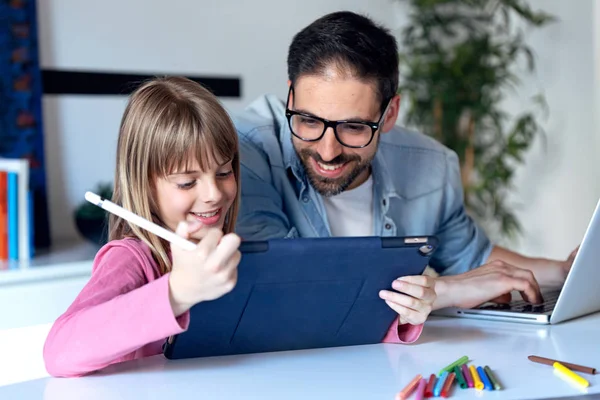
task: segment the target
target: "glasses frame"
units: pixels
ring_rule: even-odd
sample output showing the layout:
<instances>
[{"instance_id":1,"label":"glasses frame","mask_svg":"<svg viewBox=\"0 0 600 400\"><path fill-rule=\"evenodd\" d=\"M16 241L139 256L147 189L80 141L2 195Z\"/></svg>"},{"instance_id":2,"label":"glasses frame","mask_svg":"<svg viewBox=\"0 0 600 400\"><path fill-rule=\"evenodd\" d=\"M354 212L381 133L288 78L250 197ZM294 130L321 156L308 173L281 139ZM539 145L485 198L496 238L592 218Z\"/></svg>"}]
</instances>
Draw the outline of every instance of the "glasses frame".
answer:
<instances>
[{"instance_id":1,"label":"glasses frame","mask_svg":"<svg viewBox=\"0 0 600 400\"><path fill-rule=\"evenodd\" d=\"M370 145L373 140L375 133L380 127L385 116L392 98L388 100L378 121L377 122L358 120L330 120L306 113L296 111L289 109L290 96L293 91L293 87L291 85L287 97L285 113L291 133L297 138L305 142L316 142L322 139L327 129L331 127L333 130L336 140L342 145L349 148L364 148ZM371 136L369 140L366 144L359 146L355 146L349 145L343 142L338 135L337 126L345 123L360 124L365 125L371 128ZM297 135L292 127L291 119L294 115L298 115L317 120L323 123L324 127L323 131L319 137L312 139L307 139Z\"/></svg>"}]
</instances>

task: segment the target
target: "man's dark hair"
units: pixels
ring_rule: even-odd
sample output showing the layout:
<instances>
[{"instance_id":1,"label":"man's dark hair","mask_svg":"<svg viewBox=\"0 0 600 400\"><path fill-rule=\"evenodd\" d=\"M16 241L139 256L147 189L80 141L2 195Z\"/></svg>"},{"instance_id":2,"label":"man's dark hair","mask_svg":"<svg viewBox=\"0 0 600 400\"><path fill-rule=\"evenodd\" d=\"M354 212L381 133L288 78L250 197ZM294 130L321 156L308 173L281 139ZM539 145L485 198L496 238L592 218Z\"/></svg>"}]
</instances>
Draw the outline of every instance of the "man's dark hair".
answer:
<instances>
[{"instance_id":1,"label":"man's dark hair","mask_svg":"<svg viewBox=\"0 0 600 400\"><path fill-rule=\"evenodd\" d=\"M378 93L382 101L386 101L395 95L398 89L398 52L396 40L384 27L378 25L367 17L350 12L336 12L321 17L296 34L289 48L288 57L288 76L293 85L301 75L319 75L324 73L327 68L333 66L343 71L349 72L360 79L371 79L377 82Z\"/></svg>"}]
</instances>

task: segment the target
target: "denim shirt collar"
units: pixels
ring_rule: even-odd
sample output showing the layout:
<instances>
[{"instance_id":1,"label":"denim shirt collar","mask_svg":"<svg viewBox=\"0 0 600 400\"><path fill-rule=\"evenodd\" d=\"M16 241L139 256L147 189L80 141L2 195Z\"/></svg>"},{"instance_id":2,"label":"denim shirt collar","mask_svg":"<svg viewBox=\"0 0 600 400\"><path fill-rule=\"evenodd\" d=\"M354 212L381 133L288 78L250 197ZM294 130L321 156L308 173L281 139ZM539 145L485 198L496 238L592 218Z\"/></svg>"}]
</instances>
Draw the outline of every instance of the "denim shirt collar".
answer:
<instances>
[{"instance_id":1,"label":"denim shirt collar","mask_svg":"<svg viewBox=\"0 0 600 400\"><path fill-rule=\"evenodd\" d=\"M392 197L401 197L396 191L395 186L391 178L389 169L381 152L378 151L375 156L372 162L372 170L374 190L375 197L380 197L380 200L386 200L386 210L389 203L389 199Z\"/></svg>"}]
</instances>

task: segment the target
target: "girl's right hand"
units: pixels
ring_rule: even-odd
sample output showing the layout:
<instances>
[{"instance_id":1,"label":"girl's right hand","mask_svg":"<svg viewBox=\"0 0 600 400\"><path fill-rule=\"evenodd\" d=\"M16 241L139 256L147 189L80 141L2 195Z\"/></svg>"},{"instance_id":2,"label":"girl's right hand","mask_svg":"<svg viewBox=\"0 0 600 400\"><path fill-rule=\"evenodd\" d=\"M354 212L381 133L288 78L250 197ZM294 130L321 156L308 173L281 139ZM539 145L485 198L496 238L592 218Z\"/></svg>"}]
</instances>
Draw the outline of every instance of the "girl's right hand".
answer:
<instances>
[{"instance_id":1,"label":"girl's right hand","mask_svg":"<svg viewBox=\"0 0 600 400\"><path fill-rule=\"evenodd\" d=\"M184 250L175 245L171 245L172 259L172 269L169 279L169 291L171 304L175 317L181 315L198 302L214 300L233 290L237 281L237 267L241 258L239 248L241 241L238 235L232 233L226 235L219 229L210 229L194 250ZM201 224L181 222L177 228L176 233L186 239L201 228Z\"/></svg>"}]
</instances>

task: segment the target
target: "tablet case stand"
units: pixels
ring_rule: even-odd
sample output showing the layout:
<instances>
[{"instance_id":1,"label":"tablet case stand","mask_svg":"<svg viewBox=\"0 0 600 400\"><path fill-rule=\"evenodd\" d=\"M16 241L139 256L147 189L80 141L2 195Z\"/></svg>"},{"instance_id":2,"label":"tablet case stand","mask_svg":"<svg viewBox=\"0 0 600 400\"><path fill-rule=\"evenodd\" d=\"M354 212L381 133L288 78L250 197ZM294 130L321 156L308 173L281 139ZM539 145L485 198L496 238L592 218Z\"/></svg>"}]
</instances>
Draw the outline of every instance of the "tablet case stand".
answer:
<instances>
[{"instance_id":1,"label":"tablet case stand","mask_svg":"<svg viewBox=\"0 0 600 400\"><path fill-rule=\"evenodd\" d=\"M197 304L190 311L190 323L187 331L168 339L163 348L166 358L174 359L265 352L379 343L397 316L377 294L383 289L391 289L392 281L401 276L422 274L437 244L435 237L369 237L365 238L346 237L342 238L319 238L279 239L257 242L242 242L242 260L238 268L238 282L231 292L216 300Z\"/></svg>"}]
</instances>

